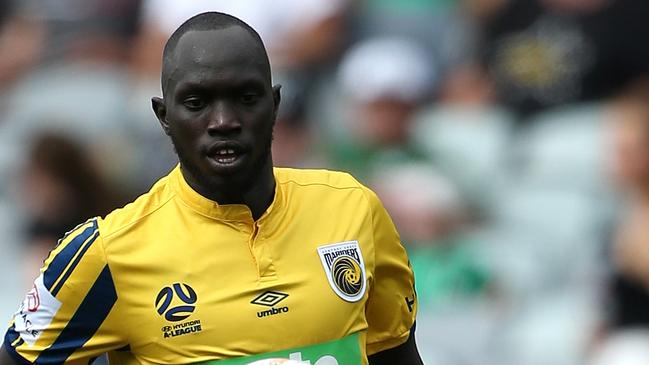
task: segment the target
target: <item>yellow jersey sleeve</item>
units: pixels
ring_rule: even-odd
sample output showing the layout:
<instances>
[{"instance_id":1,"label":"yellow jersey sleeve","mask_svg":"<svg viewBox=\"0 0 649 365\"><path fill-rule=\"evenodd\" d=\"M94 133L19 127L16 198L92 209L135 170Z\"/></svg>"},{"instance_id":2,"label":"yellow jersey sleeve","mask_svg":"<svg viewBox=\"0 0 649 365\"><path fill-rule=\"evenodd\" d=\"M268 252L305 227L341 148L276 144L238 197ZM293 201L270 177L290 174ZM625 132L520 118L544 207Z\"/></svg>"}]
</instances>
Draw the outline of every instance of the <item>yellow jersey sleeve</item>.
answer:
<instances>
[{"instance_id":1,"label":"yellow jersey sleeve","mask_svg":"<svg viewBox=\"0 0 649 365\"><path fill-rule=\"evenodd\" d=\"M4 345L8 352L20 363L49 364L88 364L90 360L109 350L125 346L117 335L113 324L118 322L110 319L117 300L117 293L110 270L104 254L98 224L98 217L78 226L67 234L51 252L32 288L11 321L4 340Z\"/></svg>"},{"instance_id":2,"label":"yellow jersey sleeve","mask_svg":"<svg viewBox=\"0 0 649 365\"><path fill-rule=\"evenodd\" d=\"M416 315L416 299L414 289L414 278L405 249L402 245L397 231L390 217L375 193L366 188L365 193L369 200L372 213L374 260L374 273L366 309L368 327L366 340L367 344L367 354L369 355L398 346L407 340Z\"/></svg>"}]
</instances>

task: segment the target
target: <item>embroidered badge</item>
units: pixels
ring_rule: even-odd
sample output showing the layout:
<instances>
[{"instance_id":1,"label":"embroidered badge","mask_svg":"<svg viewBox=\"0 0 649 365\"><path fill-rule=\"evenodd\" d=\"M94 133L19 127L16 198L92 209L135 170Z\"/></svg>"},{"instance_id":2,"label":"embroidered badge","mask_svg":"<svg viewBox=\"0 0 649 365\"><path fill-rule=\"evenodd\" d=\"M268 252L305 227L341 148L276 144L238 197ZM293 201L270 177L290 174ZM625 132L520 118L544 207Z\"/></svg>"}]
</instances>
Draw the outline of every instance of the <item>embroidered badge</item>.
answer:
<instances>
[{"instance_id":1,"label":"embroidered badge","mask_svg":"<svg viewBox=\"0 0 649 365\"><path fill-rule=\"evenodd\" d=\"M366 285L366 277L365 266L358 241L347 241L318 247L317 250L331 287L336 294L347 302L355 302L361 299L365 293Z\"/></svg>"}]
</instances>

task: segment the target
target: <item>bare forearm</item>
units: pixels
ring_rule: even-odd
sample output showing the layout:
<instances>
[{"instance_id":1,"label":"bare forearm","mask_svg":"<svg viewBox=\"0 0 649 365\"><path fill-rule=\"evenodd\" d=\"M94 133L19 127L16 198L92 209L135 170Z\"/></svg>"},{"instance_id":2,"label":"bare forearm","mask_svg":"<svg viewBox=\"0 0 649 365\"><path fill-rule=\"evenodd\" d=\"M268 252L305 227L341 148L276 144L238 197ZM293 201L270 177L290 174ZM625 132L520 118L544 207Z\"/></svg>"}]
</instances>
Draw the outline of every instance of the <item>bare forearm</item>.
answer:
<instances>
[{"instance_id":1,"label":"bare forearm","mask_svg":"<svg viewBox=\"0 0 649 365\"><path fill-rule=\"evenodd\" d=\"M415 326L412 327L408 340L404 343L394 348L379 352L373 355L369 356L368 360L370 365L392 365L396 364L405 365L423 365L423 363L418 352L415 340L414 330Z\"/></svg>"},{"instance_id":2,"label":"bare forearm","mask_svg":"<svg viewBox=\"0 0 649 365\"><path fill-rule=\"evenodd\" d=\"M0 365L21 365L15 361L9 354L5 348L3 344L1 347L0 345Z\"/></svg>"}]
</instances>

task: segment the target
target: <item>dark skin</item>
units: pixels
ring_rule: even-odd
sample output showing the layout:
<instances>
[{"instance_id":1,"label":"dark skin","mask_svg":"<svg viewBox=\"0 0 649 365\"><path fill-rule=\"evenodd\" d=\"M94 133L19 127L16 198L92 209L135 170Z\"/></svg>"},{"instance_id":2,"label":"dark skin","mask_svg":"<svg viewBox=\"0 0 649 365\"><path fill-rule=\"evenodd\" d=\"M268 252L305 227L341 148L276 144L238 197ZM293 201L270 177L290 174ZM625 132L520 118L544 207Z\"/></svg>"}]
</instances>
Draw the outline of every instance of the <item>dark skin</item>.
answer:
<instances>
[{"instance_id":1,"label":"dark skin","mask_svg":"<svg viewBox=\"0 0 649 365\"><path fill-rule=\"evenodd\" d=\"M7 352L3 345L0 349L0 365L19 365L19 363L15 362L13 359Z\"/></svg>"},{"instance_id":2,"label":"dark skin","mask_svg":"<svg viewBox=\"0 0 649 365\"><path fill-rule=\"evenodd\" d=\"M394 365L398 364L409 365L423 365L423 361L420 357L415 340L415 325L412 326L408 340L404 343L391 349L385 350L369 356L368 359L370 365Z\"/></svg>"},{"instance_id":3,"label":"dark skin","mask_svg":"<svg viewBox=\"0 0 649 365\"><path fill-rule=\"evenodd\" d=\"M270 150L273 128L280 100L280 86L272 86L263 50L246 31L239 27L230 27L225 29L210 31L191 31L182 36L177 45L173 57L165 66L164 98L152 98L153 109L164 131L171 138L180 160L183 176L191 187L202 195L221 204L242 204L249 207L254 219L259 218L272 202L275 187ZM228 45L227 52L221 52L214 44Z\"/></svg>"},{"instance_id":4,"label":"dark skin","mask_svg":"<svg viewBox=\"0 0 649 365\"><path fill-rule=\"evenodd\" d=\"M164 98L153 98L152 103L154 111L165 133L171 138L180 160L182 173L189 185L200 194L221 204L243 204L249 208L253 219L258 219L272 203L275 186L270 149L273 128L280 100L280 86L271 86L271 78L266 56L261 47L252 36L241 28L234 26L225 29L205 31L190 31L181 37L166 70L167 80L163 80L164 86ZM414 325L409 339L403 345L369 356L370 365L422 365L414 339ZM17 365L3 347L0 351L0 365L11 364Z\"/></svg>"}]
</instances>

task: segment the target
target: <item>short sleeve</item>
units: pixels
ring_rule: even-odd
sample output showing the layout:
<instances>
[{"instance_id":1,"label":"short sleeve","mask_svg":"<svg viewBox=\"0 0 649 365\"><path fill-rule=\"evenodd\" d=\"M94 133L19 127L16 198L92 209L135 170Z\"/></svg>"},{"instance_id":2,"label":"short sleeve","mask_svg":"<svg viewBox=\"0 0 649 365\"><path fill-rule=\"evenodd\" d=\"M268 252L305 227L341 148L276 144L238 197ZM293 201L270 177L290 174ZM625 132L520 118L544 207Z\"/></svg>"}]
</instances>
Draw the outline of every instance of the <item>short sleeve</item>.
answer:
<instances>
[{"instance_id":1,"label":"short sleeve","mask_svg":"<svg viewBox=\"0 0 649 365\"><path fill-rule=\"evenodd\" d=\"M408 260L406 250L402 245L397 231L390 217L376 195L368 189L366 193L370 202L374 234L374 275L370 290L366 312L368 325L367 340L367 354L369 355L398 346L407 340L416 316L416 299L414 287L414 276Z\"/></svg>"},{"instance_id":2,"label":"short sleeve","mask_svg":"<svg viewBox=\"0 0 649 365\"><path fill-rule=\"evenodd\" d=\"M88 364L89 360L113 349L123 346L111 324L117 322L111 316L117 300L117 294L111 273L105 258L98 226L98 219L91 219L72 230L62 239L46 260L38 278L10 322L10 326L5 335L4 346L18 363L77 364Z\"/></svg>"}]
</instances>

